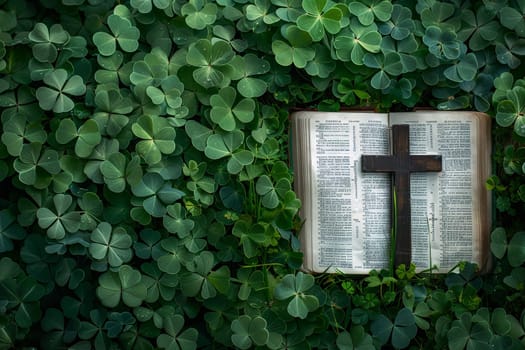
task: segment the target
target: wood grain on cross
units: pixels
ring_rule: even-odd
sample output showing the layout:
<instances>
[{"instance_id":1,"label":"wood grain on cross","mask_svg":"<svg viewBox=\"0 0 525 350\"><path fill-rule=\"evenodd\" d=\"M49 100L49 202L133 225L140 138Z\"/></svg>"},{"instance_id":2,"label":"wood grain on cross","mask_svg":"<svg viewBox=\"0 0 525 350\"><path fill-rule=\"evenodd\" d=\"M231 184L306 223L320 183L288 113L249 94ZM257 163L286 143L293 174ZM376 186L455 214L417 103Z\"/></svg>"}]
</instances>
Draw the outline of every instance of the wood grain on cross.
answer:
<instances>
[{"instance_id":1,"label":"wood grain on cross","mask_svg":"<svg viewBox=\"0 0 525 350\"><path fill-rule=\"evenodd\" d=\"M389 172L393 173L393 186L395 193L391 194L396 197L397 225L394 229L396 233L395 250L395 257L394 262L395 266L403 264L408 267L411 261L411 219L410 196L410 172L439 172L442 168L442 160L440 155L410 155L409 140L409 125L392 125L392 133L393 155L362 155L362 171L367 172Z\"/></svg>"}]
</instances>

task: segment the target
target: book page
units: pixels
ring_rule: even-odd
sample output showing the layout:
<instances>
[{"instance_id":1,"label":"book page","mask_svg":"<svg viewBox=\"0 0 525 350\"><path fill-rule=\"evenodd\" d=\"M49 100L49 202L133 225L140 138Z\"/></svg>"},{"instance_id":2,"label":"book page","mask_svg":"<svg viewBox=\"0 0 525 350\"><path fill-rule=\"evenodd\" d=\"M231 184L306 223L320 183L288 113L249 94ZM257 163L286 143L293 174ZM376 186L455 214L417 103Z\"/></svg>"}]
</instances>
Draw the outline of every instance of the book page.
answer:
<instances>
[{"instance_id":1,"label":"book page","mask_svg":"<svg viewBox=\"0 0 525 350\"><path fill-rule=\"evenodd\" d=\"M367 273L371 268L379 269L388 266L390 235L390 189L391 185L390 174L372 173L362 174L361 169L361 154L389 154L389 137L387 115L376 113L335 113L301 112L292 114L292 123L294 142L294 163L297 192L303 203L301 215L306 220L301 238L305 254L304 268L318 272Z\"/></svg>"},{"instance_id":2,"label":"book page","mask_svg":"<svg viewBox=\"0 0 525 350\"><path fill-rule=\"evenodd\" d=\"M410 154L438 154L442 156L442 173L411 173L411 182L412 259L419 270L437 266L439 272L445 272L456 266L459 261L469 261L482 264L483 249L480 245L480 236L479 218L483 209L477 195L480 181L484 182L485 178L479 174L478 136L480 131L477 118L470 112L419 112L415 113L391 113L391 124L410 124Z\"/></svg>"}]
</instances>

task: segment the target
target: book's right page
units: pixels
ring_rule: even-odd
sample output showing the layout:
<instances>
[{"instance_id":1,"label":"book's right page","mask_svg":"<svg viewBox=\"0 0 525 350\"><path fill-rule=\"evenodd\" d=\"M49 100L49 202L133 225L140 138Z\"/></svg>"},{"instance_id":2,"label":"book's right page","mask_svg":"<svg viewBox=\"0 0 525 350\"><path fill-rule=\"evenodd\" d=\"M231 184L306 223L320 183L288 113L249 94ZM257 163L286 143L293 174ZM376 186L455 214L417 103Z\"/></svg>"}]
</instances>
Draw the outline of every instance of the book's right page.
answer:
<instances>
[{"instance_id":1,"label":"book's right page","mask_svg":"<svg viewBox=\"0 0 525 350\"><path fill-rule=\"evenodd\" d=\"M390 124L408 124L410 128L410 154L437 154L442 156L442 171L438 173L411 173L412 259L419 271L437 266L439 272L446 272L453 268L461 261L468 261L476 263L484 270L488 265L488 241L490 226L490 196L484 185L491 173L490 164L490 118L485 114L472 112L420 111L422 112L390 113Z\"/></svg>"}]
</instances>

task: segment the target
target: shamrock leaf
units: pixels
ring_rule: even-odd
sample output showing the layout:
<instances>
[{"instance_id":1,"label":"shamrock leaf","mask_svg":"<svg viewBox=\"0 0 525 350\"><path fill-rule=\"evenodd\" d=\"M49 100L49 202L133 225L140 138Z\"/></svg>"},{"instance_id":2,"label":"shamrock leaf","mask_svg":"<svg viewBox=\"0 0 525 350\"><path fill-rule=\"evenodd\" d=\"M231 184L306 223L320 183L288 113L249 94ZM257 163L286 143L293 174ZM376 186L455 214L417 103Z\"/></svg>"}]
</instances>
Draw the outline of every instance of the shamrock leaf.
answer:
<instances>
[{"instance_id":1,"label":"shamrock leaf","mask_svg":"<svg viewBox=\"0 0 525 350\"><path fill-rule=\"evenodd\" d=\"M143 281L140 272L127 265L121 265L117 272L110 271L106 272L99 277L99 285L96 289L96 294L103 305L107 307L113 308L117 306L121 301L129 307L135 307L140 306L147 295L147 288Z\"/></svg>"},{"instance_id":2,"label":"shamrock leaf","mask_svg":"<svg viewBox=\"0 0 525 350\"><path fill-rule=\"evenodd\" d=\"M26 234L25 230L17 223L15 222L16 218L11 211L7 209L0 210L0 253L3 253L14 250L13 240L21 240L25 238Z\"/></svg>"},{"instance_id":3,"label":"shamrock leaf","mask_svg":"<svg viewBox=\"0 0 525 350\"><path fill-rule=\"evenodd\" d=\"M32 48L33 57L40 62L47 62L51 63L55 61L58 55L58 49L64 45L69 41L70 37L60 24L54 24L49 28L43 23L35 23L33 30L29 33L28 37L34 44Z\"/></svg>"},{"instance_id":4,"label":"shamrock leaf","mask_svg":"<svg viewBox=\"0 0 525 350\"><path fill-rule=\"evenodd\" d=\"M299 68L304 68L310 60L311 61L315 56L315 50L311 47L312 39L310 35L307 32L303 31L296 26L287 26L285 38L288 40L289 44L281 40L276 40L272 42L272 50L275 56L275 59L277 63L283 66L289 66L292 64Z\"/></svg>"},{"instance_id":5,"label":"shamrock leaf","mask_svg":"<svg viewBox=\"0 0 525 350\"><path fill-rule=\"evenodd\" d=\"M193 264L187 266L189 273L185 274L181 277L181 286L183 294L189 296L195 296L199 294L204 299L215 298L217 290L225 295L230 287L230 272L227 266L223 266L213 272L212 270L215 264L213 254L208 251L203 251L194 258Z\"/></svg>"},{"instance_id":6,"label":"shamrock leaf","mask_svg":"<svg viewBox=\"0 0 525 350\"><path fill-rule=\"evenodd\" d=\"M21 154L24 142L29 140L29 143L43 143L47 140L47 135L43 128L41 123L35 122L32 123L28 122L27 117L23 114L17 114L6 118L5 117L3 128L4 132L1 137L1 139L10 155L17 157Z\"/></svg>"},{"instance_id":7,"label":"shamrock leaf","mask_svg":"<svg viewBox=\"0 0 525 350\"><path fill-rule=\"evenodd\" d=\"M190 233L194 226L194 221L186 218L186 212L180 203L176 203L168 206L166 215L163 218L163 224L166 229L171 233L176 233L180 238L184 238Z\"/></svg>"},{"instance_id":8,"label":"shamrock leaf","mask_svg":"<svg viewBox=\"0 0 525 350\"><path fill-rule=\"evenodd\" d=\"M142 169L140 166L140 158L136 155L132 157L130 161L128 162L125 155L117 152L112 154L100 164L100 169L101 173L104 178L104 182L112 192L119 193L124 191L127 183L133 186L139 183L142 178Z\"/></svg>"},{"instance_id":9,"label":"shamrock leaf","mask_svg":"<svg viewBox=\"0 0 525 350\"><path fill-rule=\"evenodd\" d=\"M239 238L239 242L243 247L243 252L246 257L251 258L256 256L259 252L259 247L267 247L271 244L274 232L271 226L260 224L253 224L247 220L241 219L236 221L232 230L233 235Z\"/></svg>"},{"instance_id":10,"label":"shamrock leaf","mask_svg":"<svg viewBox=\"0 0 525 350\"><path fill-rule=\"evenodd\" d=\"M291 316L305 319L308 313L318 308L319 304L318 298L313 295L311 295L304 293L314 286L314 276L306 274L302 272L298 272L296 275L290 274L286 275L276 287L274 292L275 296L278 300L284 300L291 299L288 303L287 310Z\"/></svg>"},{"instance_id":11,"label":"shamrock leaf","mask_svg":"<svg viewBox=\"0 0 525 350\"><path fill-rule=\"evenodd\" d=\"M188 64L197 68L192 73L195 81L200 85L206 88L217 87L224 87L228 85L230 81L230 76L233 68L229 64L234 57L234 53L230 45L224 41L219 40L213 43L207 39L201 39L189 45L186 59Z\"/></svg>"},{"instance_id":12,"label":"shamrock leaf","mask_svg":"<svg viewBox=\"0 0 525 350\"><path fill-rule=\"evenodd\" d=\"M198 331L193 328L189 328L181 332L184 325L184 319L181 315L175 314L177 315L171 315L163 318L163 327L166 332L161 334L157 337L157 346L162 349L166 349L170 350L174 349L191 350L195 350L197 346Z\"/></svg>"},{"instance_id":13,"label":"shamrock leaf","mask_svg":"<svg viewBox=\"0 0 525 350\"><path fill-rule=\"evenodd\" d=\"M367 52L375 53L379 52L382 38L381 34L379 33L375 24L367 26L362 25L357 19L353 18L350 22L350 30L344 30L334 39L334 45L336 56L343 61L350 61L357 65L362 65L364 57Z\"/></svg>"},{"instance_id":14,"label":"shamrock leaf","mask_svg":"<svg viewBox=\"0 0 525 350\"><path fill-rule=\"evenodd\" d=\"M76 139L74 150L76 155L82 158L86 158L90 156L94 149L102 140L98 125L94 120L90 119L87 121L77 129L73 120L66 118L67 119L62 119L56 132L56 141L61 144L66 144L75 139Z\"/></svg>"},{"instance_id":15,"label":"shamrock leaf","mask_svg":"<svg viewBox=\"0 0 525 350\"><path fill-rule=\"evenodd\" d=\"M232 321L231 328L233 332L231 339L235 346L240 349L249 349L253 345L260 346L264 346L268 341L270 333L267 329L267 323L265 319L260 316L256 316L253 318L247 315L243 315Z\"/></svg>"},{"instance_id":16,"label":"shamrock leaf","mask_svg":"<svg viewBox=\"0 0 525 350\"><path fill-rule=\"evenodd\" d=\"M224 131L233 131L236 127L236 121L239 121L243 123L248 123L254 119L255 102L251 99L245 98L236 103L236 90L229 86L219 90L219 93L211 96L210 101L212 108L210 114L211 119L221 127Z\"/></svg>"},{"instance_id":17,"label":"shamrock leaf","mask_svg":"<svg viewBox=\"0 0 525 350\"><path fill-rule=\"evenodd\" d=\"M53 198L54 211L46 207L42 207L37 210L36 215L38 219L38 225L42 228L47 230L47 234L49 238L58 240L65 237L66 232L74 233L80 228L80 213L72 210L75 206L73 203L73 199L70 195L64 194L55 194Z\"/></svg>"},{"instance_id":18,"label":"shamrock leaf","mask_svg":"<svg viewBox=\"0 0 525 350\"><path fill-rule=\"evenodd\" d=\"M100 131L104 132L113 137L117 136L128 123L129 120L127 114L129 114L133 109L130 99L122 96L119 90L113 89L108 90L98 90L95 96L95 102L97 109L92 118L97 122Z\"/></svg>"},{"instance_id":19,"label":"shamrock leaf","mask_svg":"<svg viewBox=\"0 0 525 350\"><path fill-rule=\"evenodd\" d=\"M74 107L74 102L68 95L80 96L86 93L86 87L82 78L78 75L74 75L68 78L68 74L66 70L61 68L53 71L50 71L45 74L43 80L48 86L40 87L36 90L36 96L39 102L39 106L44 110L51 110L56 113L62 113L71 111Z\"/></svg>"},{"instance_id":20,"label":"shamrock leaf","mask_svg":"<svg viewBox=\"0 0 525 350\"><path fill-rule=\"evenodd\" d=\"M105 222L101 222L91 234L91 243L89 247L89 252L94 259L100 260L107 259L107 261L111 267L117 267L131 260L132 256L131 246L132 244L132 240L128 233L123 228L119 227L113 229L109 223Z\"/></svg>"},{"instance_id":21,"label":"shamrock leaf","mask_svg":"<svg viewBox=\"0 0 525 350\"><path fill-rule=\"evenodd\" d=\"M121 49L125 52L134 52L139 47L138 40L140 36L140 31L135 27L132 24L128 19L115 14L113 14L108 17L107 22L111 33L108 33L100 31L96 32L93 36L93 42L96 46L100 54L104 56L110 56L115 53L118 43Z\"/></svg>"},{"instance_id":22,"label":"shamrock leaf","mask_svg":"<svg viewBox=\"0 0 525 350\"><path fill-rule=\"evenodd\" d=\"M525 115L524 117L525 105L524 101L525 95L525 87L519 86L515 86L506 92L506 98L499 101L497 106L496 119L497 123L501 126L506 127L510 126L514 124L514 129L518 135L522 136L525 135Z\"/></svg>"},{"instance_id":23,"label":"shamrock leaf","mask_svg":"<svg viewBox=\"0 0 525 350\"><path fill-rule=\"evenodd\" d=\"M42 143L34 142L29 144L24 144L22 147L19 158L15 159L13 166L18 173L19 180L26 185L31 185L41 189L47 187L52 180L51 175L57 175L60 171L60 165L58 159L58 154L55 150L49 149L45 149L42 153Z\"/></svg>"},{"instance_id":24,"label":"shamrock leaf","mask_svg":"<svg viewBox=\"0 0 525 350\"><path fill-rule=\"evenodd\" d=\"M191 28L199 30L205 29L209 25L213 24L217 18L218 10L217 5L213 3L207 2L203 0L189 0L189 2L185 4L181 7L181 14L185 17L185 21L187 25Z\"/></svg>"},{"instance_id":25,"label":"shamrock leaf","mask_svg":"<svg viewBox=\"0 0 525 350\"><path fill-rule=\"evenodd\" d=\"M167 211L166 206L172 204L183 196L184 192L174 188L169 182L165 182L158 173L146 173L139 183L131 187L132 193L138 197L143 198L142 206L147 213L155 217L163 217Z\"/></svg>"},{"instance_id":26,"label":"shamrock leaf","mask_svg":"<svg viewBox=\"0 0 525 350\"><path fill-rule=\"evenodd\" d=\"M214 134L208 137L206 142L205 155L211 159L218 159L226 157L230 158L227 163L227 169L229 173L236 174L240 172L244 166L251 164L254 159L252 152L243 149L239 149L243 142L244 136L240 130L233 130L232 132L224 134Z\"/></svg>"},{"instance_id":27,"label":"shamrock leaf","mask_svg":"<svg viewBox=\"0 0 525 350\"><path fill-rule=\"evenodd\" d=\"M279 21L279 17L269 11L271 8L272 3L268 0L255 0L254 4L251 4L246 7L246 18L250 21L258 22L261 21L266 24L271 24L275 23Z\"/></svg>"},{"instance_id":28,"label":"shamrock leaf","mask_svg":"<svg viewBox=\"0 0 525 350\"><path fill-rule=\"evenodd\" d=\"M359 20L362 25L367 26L371 25L376 17L380 21L385 22L390 19L393 7L390 1L384 0L374 0L372 1L367 1L364 3L355 1L350 3L348 7L351 13L355 15Z\"/></svg>"},{"instance_id":29,"label":"shamrock leaf","mask_svg":"<svg viewBox=\"0 0 525 350\"><path fill-rule=\"evenodd\" d=\"M297 18L297 26L301 29L309 33L314 41L321 41L325 35L325 30L331 34L335 34L339 32L341 28L341 21L343 14L339 8L334 6L329 7L327 0L302 0L302 6L306 13Z\"/></svg>"},{"instance_id":30,"label":"shamrock leaf","mask_svg":"<svg viewBox=\"0 0 525 350\"><path fill-rule=\"evenodd\" d=\"M137 143L136 146L137 153L150 165L157 163L161 160L162 154L169 154L174 152L175 148L175 129L167 124L165 120L157 116L142 115L136 122L132 124L132 128L133 134L142 140Z\"/></svg>"},{"instance_id":31,"label":"shamrock leaf","mask_svg":"<svg viewBox=\"0 0 525 350\"><path fill-rule=\"evenodd\" d=\"M250 98L263 96L267 89L267 84L264 80L252 77L255 75L264 74L270 70L270 66L268 62L257 57L256 55L249 53L244 56L242 60L242 67L239 69L244 72L244 77L239 80L237 84L237 91L244 97L248 97Z\"/></svg>"}]
</instances>

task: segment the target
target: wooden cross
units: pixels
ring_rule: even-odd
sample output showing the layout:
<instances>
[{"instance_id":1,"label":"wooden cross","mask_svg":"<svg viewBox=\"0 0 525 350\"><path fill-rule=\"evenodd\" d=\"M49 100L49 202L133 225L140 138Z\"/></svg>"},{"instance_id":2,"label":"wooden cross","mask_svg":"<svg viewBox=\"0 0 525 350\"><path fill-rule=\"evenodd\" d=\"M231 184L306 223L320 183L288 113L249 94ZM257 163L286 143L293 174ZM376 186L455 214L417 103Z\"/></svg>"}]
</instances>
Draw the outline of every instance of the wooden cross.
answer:
<instances>
[{"instance_id":1,"label":"wooden cross","mask_svg":"<svg viewBox=\"0 0 525 350\"><path fill-rule=\"evenodd\" d=\"M389 156L381 155L362 155L362 171L367 172L389 172L393 173L393 197L395 194L397 209L397 227L393 227L396 233L396 238L395 257L394 262L395 266L403 264L408 267L411 261L411 218L410 195L410 172L439 172L442 168L442 160L440 155L410 155L409 142L409 125L392 125L392 132L393 154Z\"/></svg>"}]
</instances>

